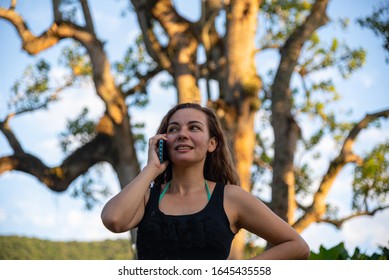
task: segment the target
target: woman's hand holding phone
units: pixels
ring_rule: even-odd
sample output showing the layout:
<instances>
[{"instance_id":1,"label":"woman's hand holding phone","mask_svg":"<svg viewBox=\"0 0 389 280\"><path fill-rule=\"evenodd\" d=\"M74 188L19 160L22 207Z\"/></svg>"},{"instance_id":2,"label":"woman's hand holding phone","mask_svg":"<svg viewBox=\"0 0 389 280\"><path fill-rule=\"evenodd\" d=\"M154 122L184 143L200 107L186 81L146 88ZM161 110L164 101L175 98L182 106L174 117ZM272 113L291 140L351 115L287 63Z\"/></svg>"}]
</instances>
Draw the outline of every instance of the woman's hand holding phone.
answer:
<instances>
[{"instance_id":1,"label":"woman's hand holding phone","mask_svg":"<svg viewBox=\"0 0 389 280\"><path fill-rule=\"evenodd\" d=\"M162 139L161 138L158 142L158 155L160 162L161 163L166 162L164 161L168 160L168 155L167 151L166 142Z\"/></svg>"},{"instance_id":2,"label":"woman's hand holding phone","mask_svg":"<svg viewBox=\"0 0 389 280\"><path fill-rule=\"evenodd\" d=\"M152 166L157 167L158 171L159 174L163 172L167 167L169 163L167 155L166 139L166 135L164 134L157 134L149 140L148 162L147 164Z\"/></svg>"}]
</instances>

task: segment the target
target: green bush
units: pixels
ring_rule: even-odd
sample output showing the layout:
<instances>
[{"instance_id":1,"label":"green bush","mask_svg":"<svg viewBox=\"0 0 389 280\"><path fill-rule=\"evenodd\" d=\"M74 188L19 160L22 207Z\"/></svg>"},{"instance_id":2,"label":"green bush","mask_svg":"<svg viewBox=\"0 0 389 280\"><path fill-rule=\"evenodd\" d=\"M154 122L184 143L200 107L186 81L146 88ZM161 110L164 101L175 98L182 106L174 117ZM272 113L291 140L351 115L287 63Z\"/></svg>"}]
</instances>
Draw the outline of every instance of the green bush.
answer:
<instances>
[{"instance_id":1,"label":"green bush","mask_svg":"<svg viewBox=\"0 0 389 280\"><path fill-rule=\"evenodd\" d=\"M93 242L56 242L34 238L21 237L15 236L0 236L0 260L123 260L134 259L129 241L125 239L99 241Z\"/></svg>"},{"instance_id":2,"label":"green bush","mask_svg":"<svg viewBox=\"0 0 389 280\"><path fill-rule=\"evenodd\" d=\"M321 246L318 253L311 252L310 259L313 260L389 260L389 247L379 247L380 253L374 253L370 256L366 254L361 252L359 248L355 248L354 253L350 256L346 249L343 242L342 242L337 245L331 248L327 249Z\"/></svg>"}]
</instances>

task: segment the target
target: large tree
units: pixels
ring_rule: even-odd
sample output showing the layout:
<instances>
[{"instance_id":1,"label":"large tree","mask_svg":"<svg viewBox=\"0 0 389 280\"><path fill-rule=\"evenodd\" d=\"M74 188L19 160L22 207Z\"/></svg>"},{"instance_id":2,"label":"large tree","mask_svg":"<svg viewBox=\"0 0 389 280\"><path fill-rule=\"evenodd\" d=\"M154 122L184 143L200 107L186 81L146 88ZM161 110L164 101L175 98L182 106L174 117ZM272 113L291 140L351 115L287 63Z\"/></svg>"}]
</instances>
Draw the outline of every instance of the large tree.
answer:
<instances>
[{"instance_id":1,"label":"large tree","mask_svg":"<svg viewBox=\"0 0 389 280\"><path fill-rule=\"evenodd\" d=\"M120 186L124 187L140 170L136 146L137 138L131 118L131 109L125 101L135 96L136 103L143 103L147 98L148 82L163 71L170 75L177 94L177 102L202 102L215 109L227 132L243 188L251 192L257 177L270 172L272 196L268 206L300 232L313 223L326 222L340 227L344 221L359 215L370 215L387 208L388 181L388 143L383 143L363 158L353 151L353 145L358 135L371 123L389 116L389 109L369 114L357 123L341 123L325 105L336 99L336 91L332 80L309 79L318 72L337 67L344 78L363 65L365 52L360 49L352 49L334 39L329 43L320 41L317 30L330 23L327 14L329 0L303 1L219 0L201 1L201 17L196 21L191 21L182 16L170 0L132 0L129 4L138 19L140 34L139 40L130 47L124 60L114 64L109 60L103 43L94 27L93 16L86 0L52 0L53 21L39 36L32 32L17 8L17 1L12 1L9 7L0 7L0 17L14 26L21 40L24 51L32 55L36 55L68 38L76 43L64 49L63 62L71 71L70 77L54 90L50 85L49 78L50 66L42 60L24 76L29 80L15 83L13 111L0 121L0 128L14 153L0 158L0 174L14 169L32 175L53 191L59 192L67 190L74 180L102 161L111 164L118 177ZM86 111L68 125L69 131L63 134L62 145L68 153L58 166L48 166L37 156L26 152L11 126L12 117L44 108L54 101L63 89L85 78L92 78L96 94L104 102L105 112L96 123L86 120ZM357 163L354 187L354 211L350 216L342 217L331 215L326 199L335 179L347 163ZM296 154L299 150L312 151L326 135L334 136L341 145L338 154L329 164L328 171L324 174L317 190L309 189L313 179L310 166L296 164ZM260 76L261 64L257 56L268 50L277 50L279 63L268 76ZM258 113L266 116L274 134L274 141L266 141L260 131L255 129L255 117ZM303 129L299 122L305 115L314 118L320 123L317 130L303 138ZM235 240L231 258L241 258L244 244L243 232ZM70 141L76 136L80 143L76 150L69 150ZM200 94L199 81L205 81L204 95ZM301 199L301 194L310 194L311 202ZM94 197L89 189L85 188L86 198ZM300 77L299 82L293 81L293 77ZM382 164L373 164L379 159ZM266 123L266 117L261 122Z\"/></svg>"}]
</instances>

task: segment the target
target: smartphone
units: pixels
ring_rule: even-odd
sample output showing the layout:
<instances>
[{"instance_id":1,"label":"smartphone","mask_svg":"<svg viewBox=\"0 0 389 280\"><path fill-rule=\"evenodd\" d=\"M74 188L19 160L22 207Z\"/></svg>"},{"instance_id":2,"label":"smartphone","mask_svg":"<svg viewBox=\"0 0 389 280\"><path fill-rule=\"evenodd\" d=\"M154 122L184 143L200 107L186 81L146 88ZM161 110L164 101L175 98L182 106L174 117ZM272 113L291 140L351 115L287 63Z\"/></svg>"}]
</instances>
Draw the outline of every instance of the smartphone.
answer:
<instances>
[{"instance_id":1,"label":"smartphone","mask_svg":"<svg viewBox=\"0 0 389 280\"><path fill-rule=\"evenodd\" d=\"M160 162L162 163L168 159L168 155L167 151L166 142L162 139L160 139L158 145L158 154Z\"/></svg>"}]
</instances>

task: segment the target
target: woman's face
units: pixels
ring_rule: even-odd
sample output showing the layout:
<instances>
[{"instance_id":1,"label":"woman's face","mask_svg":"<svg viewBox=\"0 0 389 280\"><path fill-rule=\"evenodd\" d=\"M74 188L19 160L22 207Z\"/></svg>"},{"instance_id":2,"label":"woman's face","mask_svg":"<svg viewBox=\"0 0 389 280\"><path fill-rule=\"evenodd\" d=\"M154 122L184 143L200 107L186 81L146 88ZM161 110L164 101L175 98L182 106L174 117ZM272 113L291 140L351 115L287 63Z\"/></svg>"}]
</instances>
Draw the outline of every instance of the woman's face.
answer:
<instances>
[{"instance_id":1,"label":"woman's face","mask_svg":"<svg viewBox=\"0 0 389 280\"><path fill-rule=\"evenodd\" d=\"M215 150L217 143L215 138L210 138L207 118L206 114L199 110L191 108L184 109L180 109L172 115L168 123L167 132L167 144L170 160L175 164L187 164L205 161L207 152L212 152Z\"/></svg>"}]
</instances>

